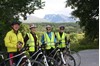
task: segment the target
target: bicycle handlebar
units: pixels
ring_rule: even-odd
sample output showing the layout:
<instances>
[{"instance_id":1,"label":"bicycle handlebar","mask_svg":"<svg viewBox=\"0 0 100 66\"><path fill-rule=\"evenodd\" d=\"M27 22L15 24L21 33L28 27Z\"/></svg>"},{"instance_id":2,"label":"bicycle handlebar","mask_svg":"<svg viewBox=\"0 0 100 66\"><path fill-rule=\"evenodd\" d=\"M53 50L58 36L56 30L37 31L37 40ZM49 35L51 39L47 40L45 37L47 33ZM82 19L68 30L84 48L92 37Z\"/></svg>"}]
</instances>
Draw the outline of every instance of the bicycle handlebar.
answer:
<instances>
[{"instance_id":1,"label":"bicycle handlebar","mask_svg":"<svg viewBox=\"0 0 100 66\"><path fill-rule=\"evenodd\" d=\"M43 42L42 45L41 43L39 47L38 45L33 46L39 48L37 49L41 48L45 48L47 45L48 44L48 45L52 46L53 45L57 46L61 44L62 43L66 44L67 45L69 44L64 42L58 41L60 42ZM27 49L31 46L26 46L22 49L21 50L21 51L25 50L29 50ZM50 44L47 43L52 43Z\"/></svg>"}]
</instances>

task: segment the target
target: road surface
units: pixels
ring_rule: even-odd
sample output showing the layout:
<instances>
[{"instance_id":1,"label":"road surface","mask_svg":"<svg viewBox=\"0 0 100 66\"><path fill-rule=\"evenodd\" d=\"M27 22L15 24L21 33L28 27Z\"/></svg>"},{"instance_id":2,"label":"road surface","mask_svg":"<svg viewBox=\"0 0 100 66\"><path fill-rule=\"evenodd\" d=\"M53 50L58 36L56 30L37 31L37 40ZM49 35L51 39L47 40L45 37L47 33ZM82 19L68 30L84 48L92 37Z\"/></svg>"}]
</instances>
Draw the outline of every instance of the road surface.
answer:
<instances>
[{"instance_id":1,"label":"road surface","mask_svg":"<svg viewBox=\"0 0 100 66\"><path fill-rule=\"evenodd\" d=\"M95 49L91 50L84 50L79 52L79 53L81 57L81 65L79 66L99 66L99 50L98 49Z\"/></svg>"}]
</instances>

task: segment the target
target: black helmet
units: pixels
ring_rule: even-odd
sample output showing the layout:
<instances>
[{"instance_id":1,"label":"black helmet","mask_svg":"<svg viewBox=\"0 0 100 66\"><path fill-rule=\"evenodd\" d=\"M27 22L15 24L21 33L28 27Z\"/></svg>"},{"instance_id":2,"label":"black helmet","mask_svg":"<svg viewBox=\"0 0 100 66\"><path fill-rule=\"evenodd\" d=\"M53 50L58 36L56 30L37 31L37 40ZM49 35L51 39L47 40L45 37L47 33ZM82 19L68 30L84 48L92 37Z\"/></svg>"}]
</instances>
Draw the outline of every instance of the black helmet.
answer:
<instances>
[{"instance_id":1,"label":"black helmet","mask_svg":"<svg viewBox=\"0 0 100 66\"><path fill-rule=\"evenodd\" d=\"M20 25L22 23L18 21L13 21L11 24L11 26L16 24Z\"/></svg>"},{"instance_id":2,"label":"black helmet","mask_svg":"<svg viewBox=\"0 0 100 66\"><path fill-rule=\"evenodd\" d=\"M65 26L61 25L60 27L59 25L59 29L65 29Z\"/></svg>"}]
</instances>

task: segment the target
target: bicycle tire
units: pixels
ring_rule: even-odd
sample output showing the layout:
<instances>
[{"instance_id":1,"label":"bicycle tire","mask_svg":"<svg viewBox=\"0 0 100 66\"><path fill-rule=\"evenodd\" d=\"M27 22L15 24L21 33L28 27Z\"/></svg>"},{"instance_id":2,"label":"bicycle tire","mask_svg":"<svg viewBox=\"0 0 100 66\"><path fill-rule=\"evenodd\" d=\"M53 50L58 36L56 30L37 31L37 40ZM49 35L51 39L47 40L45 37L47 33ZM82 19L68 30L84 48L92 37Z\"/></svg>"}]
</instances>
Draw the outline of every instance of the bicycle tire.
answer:
<instances>
[{"instance_id":1,"label":"bicycle tire","mask_svg":"<svg viewBox=\"0 0 100 66\"><path fill-rule=\"evenodd\" d=\"M70 51L70 55L73 56L76 62L76 66L80 66L81 62L81 57L78 52L72 51Z\"/></svg>"},{"instance_id":2,"label":"bicycle tire","mask_svg":"<svg viewBox=\"0 0 100 66\"><path fill-rule=\"evenodd\" d=\"M33 60L31 60L31 63L35 63L36 65L37 66L44 66L41 62ZM36 66L34 65L32 64L32 66Z\"/></svg>"},{"instance_id":3,"label":"bicycle tire","mask_svg":"<svg viewBox=\"0 0 100 66\"><path fill-rule=\"evenodd\" d=\"M31 66L45 66L40 62L35 60L31 60ZM24 66L28 66L27 62L26 64L25 62Z\"/></svg>"},{"instance_id":4,"label":"bicycle tire","mask_svg":"<svg viewBox=\"0 0 100 66\"><path fill-rule=\"evenodd\" d=\"M66 64L61 64L61 66L76 66L76 62L73 56L69 55L71 54L64 53L64 58L66 62Z\"/></svg>"},{"instance_id":5,"label":"bicycle tire","mask_svg":"<svg viewBox=\"0 0 100 66\"><path fill-rule=\"evenodd\" d=\"M47 62L49 66L58 66L58 64L56 60L54 58L46 56ZM43 61L43 57L42 59L41 57L40 62L45 66L44 62Z\"/></svg>"},{"instance_id":6,"label":"bicycle tire","mask_svg":"<svg viewBox=\"0 0 100 66\"><path fill-rule=\"evenodd\" d=\"M58 64L58 66L61 66L62 62L62 60L59 54L56 55L52 57L55 58Z\"/></svg>"},{"instance_id":7,"label":"bicycle tire","mask_svg":"<svg viewBox=\"0 0 100 66\"><path fill-rule=\"evenodd\" d=\"M81 62L81 57L78 52L72 50L72 51L66 48L67 49L63 52L69 54L72 56L73 56L74 60L75 58L76 66L80 66Z\"/></svg>"},{"instance_id":8,"label":"bicycle tire","mask_svg":"<svg viewBox=\"0 0 100 66\"><path fill-rule=\"evenodd\" d=\"M8 66L4 63L1 63L0 61L0 66Z\"/></svg>"},{"instance_id":9,"label":"bicycle tire","mask_svg":"<svg viewBox=\"0 0 100 66\"><path fill-rule=\"evenodd\" d=\"M0 61L0 66L9 66L9 62L5 60L4 59L1 63Z\"/></svg>"},{"instance_id":10,"label":"bicycle tire","mask_svg":"<svg viewBox=\"0 0 100 66\"><path fill-rule=\"evenodd\" d=\"M56 60L54 58L46 56L48 64L51 66L58 66L58 64Z\"/></svg>"}]
</instances>

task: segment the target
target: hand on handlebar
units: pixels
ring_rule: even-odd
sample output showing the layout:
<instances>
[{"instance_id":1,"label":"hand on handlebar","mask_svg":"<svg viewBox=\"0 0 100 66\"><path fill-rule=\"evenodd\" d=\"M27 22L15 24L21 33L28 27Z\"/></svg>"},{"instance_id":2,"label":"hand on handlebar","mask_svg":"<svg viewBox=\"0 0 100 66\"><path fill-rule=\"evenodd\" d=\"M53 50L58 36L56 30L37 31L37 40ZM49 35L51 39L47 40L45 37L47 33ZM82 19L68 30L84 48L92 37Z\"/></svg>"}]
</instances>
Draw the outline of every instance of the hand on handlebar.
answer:
<instances>
[{"instance_id":1,"label":"hand on handlebar","mask_svg":"<svg viewBox=\"0 0 100 66\"><path fill-rule=\"evenodd\" d=\"M22 48L23 43L20 41L18 41L17 44L17 48L20 49Z\"/></svg>"}]
</instances>

